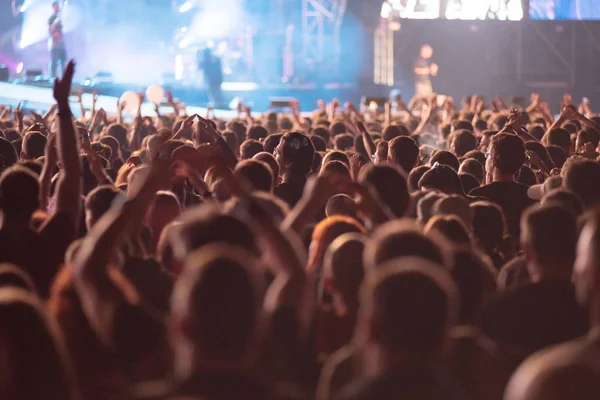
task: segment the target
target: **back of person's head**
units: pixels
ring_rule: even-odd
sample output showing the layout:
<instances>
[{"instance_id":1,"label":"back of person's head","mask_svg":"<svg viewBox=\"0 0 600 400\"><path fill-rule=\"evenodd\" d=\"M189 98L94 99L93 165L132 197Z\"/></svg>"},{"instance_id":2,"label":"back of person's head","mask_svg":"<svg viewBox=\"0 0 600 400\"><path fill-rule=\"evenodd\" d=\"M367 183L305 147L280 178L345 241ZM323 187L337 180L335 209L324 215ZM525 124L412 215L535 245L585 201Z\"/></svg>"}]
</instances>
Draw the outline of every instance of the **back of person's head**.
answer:
<instances>
[{"instance_id":1,"label":"back of person's head","mask_svg":"<svg viewBox=\"0 0 600 400\"><path fill-rule=\"evenodd\" d=\"M460 294L460 311L458 320L461 325L477 325L484 307L488 300L492 297L496 290L496 274L493 266L488 264L480 255L473 251L465 250L461 250L454 253L454 266L451 272L453 279L457 286Z\"/></svg>"},{"instance_id":2,"label":"back of person's head","mask_svg":"<svg viewBox=\"0 0 600 400\"><path fill-rule=\"evenodd\" d=\"M481 185L479 181L473 175L464 173L460 173L459 176L461 183L466 194L470 193L473 189L480 187Z\"/></svg>"},{"instance_id":3,"label":"back of person's head","mask_svg":"<svg viewBox=\"0 0 600 400\"><path fill-rule=\"evenodd\" d=\"M33 213L39 206L39 195L40 187L37 176L31 171L21 166L16 165L5 170L0 177L0 206L5 218L29 219Z\"/></svg>"},{"instance_id":4,"label":"back of person's head","mask_svg":"<svg viewBox=\"0 0 600 400\"><path fill-rule=\"evenodd\" d=\"M339 194L331 197L327 202L325 210L327 217L331 217L337 215L350 217L358 220L357 215L357 205L355 201L349 196L345 194Z\"/></svg>"},{"instance_id":5,"label":"back of person's head","mask_svg":"<svg viewBox=\"0 0 600 400\"><path fill-rule=\"evenodd\" d=\"M324 257L323 276L325 280L331 279L335 288L334 290L342 295L344 301L346 306L354 305L358 304L358 299L359 289L362 284L365 274L364 266L362 261L365 245L367 238L364 234L358 233L345 233L336 238L329 246Z\"/></svg>"},{"instance_id":6,"label":"back of person's head","mask_svg":"<svg viewBox=\"0 0 600 400\"><path fill-rule=\"evenodd\" d=\"M458 171L460 175L464 173L474 176L480 184L483 182L485 176L484 169L483 165L477 160L472 158L468 158L463 161Z\"/></svg>"},{"instance_id":7,"label":"back of person's head","mask_svg":"<svg viewBox=\"0 0 600 400\"><path fill-rule=\"evenodd\" d=\"M453 132L457 132L461 130L466 130L470 132L473 132L474 128L471 122L467 121L469 120L461 119L463 120L456 120L452 122L452 128Z\"/></svg>"},{"instance_id":8,"label":"back of person's head","mask_svg":"<svg viewBox=\"0 0 600 400\"><path fill-rule=\"evenodd\" d=\"M560 146L552 145L548 145L547 144L546 149L552 161L552 162L556 168L562 168L565 163L567 159L567 156L565 152Z\"/></svg>"},{"instance_id":9,"label":"back of person's head","mask_svg":"<svg viewBox=\"0 0 600 400\"><path fill-rule=\"evenodd\" d=\"M215 205L209 204L203 204L186 211L180 219L182 223L178 225L173 233L170 237L173 247L175 257L180 260L184 259L186 255L193 251L202 247L207 244L217 242L222 242L241 247L248 251L258 255L259 253L255 236L250 226L239 217L221 212Z\"/></svg>"},{"instance_id":10,"label":"back of person's head","mask_svg":"<svg viewBox=\"0 0 600 400\"><path fill-rule=\"evenodd\" d=\"M88 230L111 208L114 201L122 193L112 185L103 185L95 188L86 197L84 206L86 215L86 223Z\"/></svg>"},{"instance_id":11,"label":"back of person's head","mask_svg":"<svg viewBox=\"0 0 600 400\"><path fill-rule=\"evenodd\" d=\"M450 166L454 171L458 171L460 166L457 157L453 154L447 151L441 150L443 151L437 151L433 153L430 159L429 164L431 167L437 163L440 165Z\"/></svg>"},{"instance_id":12,"label":"back of person's head","mask_svg":"<svg viewBox=\"0 0 600 400\"><path fill-rule=\"evenodd\" d=\"M410 136L398 136L390 141L388 144L388 161L399 165L406 173L410 173L415 168L419 161L419 148L416 142Z\"/></svg>"},{"instance_id":13,"label":"back of person's head","mask_svg":"<svg viewBox=\"0 0 600 400\"><path fill-rule=\"evenodd\" d=\"M350 166L350 160L347 154L341 151L337 150L333 150L326 153L322 161L322 165L324 165L332 161L339 161L343 163L349 168Z\"/></svg>"},{"instance_id":14,"label":"back of person's head","mask_svg":"<svg viewBox=\"0 0 600 400\"><path fill-rule=\"evenodd\" d=\"M469 203L463 196L453 195L449 195L436 201L433 206L433 214L450 215L455 215L465 224L469 231L472 223L472 211Z\"/></svg>"},{"instance_id":15,"label":"back of person's head","mask_svg":"<svg viewBox=\"0 0 600 400\"><path fill-rule=\"evenodd\" d=\"M366 268L370 269L378 267L383 263L398 257L413 256L420 257L445 266L449 266L449 261L446 252L446 244L439 235L425 236L418 228L414 222L407 220L400 221L397 220L386 223L377 228L372 235L365 249L364 256L364 263Z\"/></svg>"},{"instance_id":16,"label":"back of person's head","mask_svg":"<svg viewBox=\"0 0 600 400\"><path fill-rule=\"evenodd\" d=\"M394 138L402 136L410 136L410 132L406 126L402 125L391 124L385 127L382 133L382 139L388 142L392 141Z\"/></svg>"},{"instance_id":17,"label":"back of person's head","mask_svg":"<svg viewBox=\"0 0 600 400\"><path fill-rule=\"evenodd\" d=\"M44 399L55 400L76 398L76 391L71 368L66 355L62 341L54 324L45 314L44 307L34 294L15 288L1 288L0 293L0 318L3 322L0 326L0 352L3 356L3 375L8 379L3 379L0 388L3 398L12 399Z\"/></svg>"},{"instance_id":18,"label":"back of person's head","mask_svg":"<svg viewBox=\"0 0 600 400\"><path fill-rule=\"evenodd\" d=\"M325 126L320 125L322 126L318 126L311 131L313 135L321 137L327 145L330 141L331 134L330 133L329 129Z\"/></svg>"},{"instance_id":19,"label":"back of person's head","mask_svg":"<svg viewBox=\"0 0 600 400\"><path fill-rule=\"evenodd\" d=\"M534 172L529 166L523 165L518 172L515 178L515 181L526 185L530 187L538 183L536 174Z\"/></svg>"},{"instance_id":20,"label":"back of person's head","mask_svg":"<svg viewBox=\"0 0 600 400\"><path fill-rule=\"evenodd\" d=\"M347 133L347 128L344 122L338 121L339 122L334 122L329 128L333 137L337 136L338 135Z\"/></svg>"},{"instance_id":21,"label":"back of person's head","mask_svg":"<svg viewBox=\"0 0 600 400\"><path fill-rule=\"evenodd\" d=\"M419 187L424 190L438 190L446 194L465 195L464 190L460 179L456 171L452 168L446 165L434 164L430 170L425 173L419 181Z\"/></svg>"},{"instance_id":22,"label":"back of person's head","mask_svg":"<svg viewBox=\"0 0 600 400\"><path fill-rule=\"evenodd\" d=\"M0 168L6 168L10 167L15 164L18 160L18 156L15 148L12 143L4 138L0 137Z\"/></svg>"},{"instance_id":23,"label":"back of person's head","mask_svg":"<svg viewBox=\"0 0 600 400\"><path fill-rule=\"evenodd\" d=\"M320 221L315 227L312 233L312 242L310 248L310 252L308 266L309 269L321 268L325 253L330 244L338 237L343 234L352 232L355 233L365 233L366 229L356 220L347 216L335 215L337 216L328 217Z\"/></svg>"},{"instance_id":24,"label":"back of person's head","mask_svg":"<svg viewBox=\"0 0 600 400\"><path fill-rule=\"evenodd\" d=\"M271 169L267 163L258 160L250 159L249 160L245 160L237 164L234 173L235 176L242 178L250 183L255 191L256 190L270 192L273 190L274 184L273 174Z\"/></svg>"},{"instance_id":25,"label":"back of person's head","mask_svg":"<svg viewBox=\"0 0 600 400\"><path fill-rule=\"evenodd\" d=\"M240 159L243 160L251 159L255 155L263 151L263 146L258 140L252 139L246 139L240 147Z\"/></svg>"},{"instance_id":26,"label":"back of person's head","mask_svg":"<svg viewBox=\"0 0 600 400\"><path fill-rule=\"evenodd\" d=\"M184 356L183 352L189 352L189 348L178 349L178 343L187 342L193 345L194 356L199 360L235 364L247 359L259 340L258 333L261 312L262 284L260 279L258 262L254 255L239 247L221 243L215 243L191 254L186 258L184 270L177 280L173 293L171 311L176 333L174 344L176 358Z\"/></svg>"},{"instance_id":27,"label":"back of person's head","mask_svg":"<svg viewBox=\"0 0 600 400\"><path fill-rule=\"evenodd\" d=\"M444 236L448 242L454 244L455 246L467 249L471 247L471 239L468 228L464 222L461 219L454 215L434 215L428 222L424 228L424 232L427 236L433 232L438 232Z\"/></svg>"},{"instance_id":28,"label":"back of person's head","mask_svg":"<svg viewBox=\"0 0 600 400\"><path fill-rule=\"evenodd\" d=\"M571 191L559 188L552 190L545 194L541 201L541 204L557 204L573 212L576 216L580 216L584 211L584 204L580 197Z\"/></svg>"},{"instance_id":29,"label":"back of person's head","mask_svg":"<svg viewBox=\"0 0 600 400\"><path fill-rule=\"evenodd\" d=\"M221 135L227 144L230 150L236 154L239 152L239 145L237 141L237 137L233 131L225 130L227 131L222 132Z\"/></svg>"},{"instance_id":30,"label":"back of person's head","mask_svg":"<svg viewBox=\"0 0 600 400\"><path fill-rule=\"evenodd\" d=\"M570 155L571 141L570 132L563 128L553 128L548 134L547 138L548 144L552 145L556 145L560 147L564 150L566 155Z\"/></svg>"},{"instance_id":31,"label":"back of person's head","mask_svg":"<svg viewBox=\"0 0 600 400\"><path fill-rule=\"evenodd\" d=\"M349 169L345 164L339 161L329 161L321 166L319 173L321 175L336 174L350 178L351 178Z\"/></svg>"},{"instance_id":32,"label":"back of person's head","mask_svg":"<svg viewBox=\"0 0 600 400\"><path fill-rule=\"evenodd\" d=\"M313 144L314 147L317 152L323 151L323 152L327 150L327 144L324 139L320 136L313 133L313 134L310 135L310 139Z\"/></svg>"},{"instance_id":33,"label":"back of person's head","mask_svg":"<svg viewBox=\"0 0 600 400\"><path fill-rule=\"evenodd\" d=\"M232 120L227 123L226 126L227 129L233 131L237 139L237 143L239 144L243 143L246 139L246 135L247 129L246 124L239 120Z\"/></svg>"},{"instance_id":34,"label":"back of person's head","mask_svg":"<svg viewBox=\"0 0 600 400\"><path fill-rule=\"evenodd\" d=\"M416 207L417 220L423 227L434 214L434 206L436 202L440 199L444 198L446 195L440 192L432 190L426 190L421 192L426 194L419 197Z\"/></svg>"},{"instance_id":35,"label":"back of person's head","mask_svg":"<svg viewBox=\"0 0 600 400\"><path fill-rule=\"evenodd\" d=\"M261 191L256 191L251 193L250 197L274 220L276 224L280 224L286 217L290 210L289 205L284 201L272 193ZM245 212L243 201L236 197L229 200L224 206L226 213L236 215Z\"/></svg>"},{"instance_id":36,"label":"back of person's head","mask_svg":"<svg viewBox=\"0 0 600 400\"><path fill-rule=\"evenodd\" d=\"M420 190L420 188L418 184L423 175L430 170L430 167L423 165L415 168L411 170L408 176L407 181L408 188L410 193L413 193Z\"/></svg>"},{"instance_id":37,"label":"back of person's head","mask_svg":"<svg viewBox=\"0 0 600 400\"><path fill-rule=\"evenodd\" d=\"M367 337L369 341L379 344L388 350L401 351L409 364L407 368L416 368L413 362L426 363L439 357L450 328L457 322L459 298L458 291L449 274L439 264L417 257L404 257L386 262L377 273L376 278L367 282L361 297L361 314L359 318L359 330L368 329Z\"/></svg>"},{"instance_id":38,"label":"back of person's head","mask_svg":"<svg viewBox=\"0 0 600 400\"><path fill-rule=\"evenodd\" d=\"M543 124L535 124L529 127L529 132L532 136L541 141L544 135L546 130Z\"/></svg>"},{"instance_id":39,"label":"back of person's head","mask_svg":"<svg viewBox=\"0 0 600 400\"><path fill-rule=\"evenodd\" d=\"M586 145L590 145L595 150L597 149L600 142L600 132L594 129L584 129L578 132L576 143L577 152L584 152Z\"/></svg>"},{"instance_id":40,"label":"back of person's head","mask_svg":"<svg viewBox=\"0 0 600 400\"><path fill-rule=\"evenodd\" d=\"M282 131L287 131L292 130L294 126L294 121L293 123L292 119L287 116L280 116L278 120L278 123Z\"/></svg>"},{"instance_id":41,"label":"back of person's head","mask_svg":"<svg viewBox=\"0 0 600 400\"><path fill-rule=\"evenodd\" d=\"M500 133L495 135L492 139L490 147L490 156L494 167L498 169L500 173L513 175L518 172L525 162L525 145L522 139L515 135L506 133Z\"/></svg>"},{"instance_id":42,"label":"back of person's head","mask_svg":"<svg viewBox=\"0 0 600 400\"><path fill-rule=\"evenodd\" d=\"M41 176L43 165L41 162L34 160L26 160L19 162L19 166L20 165L28 169L38 176Z\"/></svg>"},{"instance_id":43,"label":"back of person's head","mask_svg":"<svg viewBox=\"0 0 600 400\"><path fill-rule=\"evenodd\" d=\"M106 133L106 136L110 136L115 138L118 142L121 148L128 148L128 138L127 129L121 124L114 123L108 126Z\"/></svg>"},{"instance_id":44,"label":"back of person's head","mask_svg":"<svg viewBox=\"0 0 600 400\"><path fill-rule=\"evenodd\" d=\"M486 161L486 157L485 154L478 150L473 150L468 152L464 155L465 160L466 159L474 159L478 161L485 168Z\"/></svg>"},{"instance_id":45,"label":"back of person's head","mask_svg":"<svg viewBox=\"0 0 600 400\"><path fill-rule=\"evenodd\" d=\"M597 205L600 201L600 164L596 161L581 159L568 164L563 171L563 184L564 188L573 192L581 198L586 208Z\"/></svg>"},{"instance_id":46,"label":"back of person's head","mask_svg":"<svg viewBox=\"0 0 600 400\"><path fill-rule=\"evenodd\" d=\"M470 151L477 149L477 140L471 130L461 129L454 132L452 141L451 146L452 151L457 157L461 157Z\"/></svg>"},{"instance_id":47,"label":"back of person's head","mask_svg":"<svg viewBox=\"0 0 600 400\"><path fill-rule=\"evenodd\" d=\"M474 238L483 250L488 251L496 250L502 242L507 230L505 218L502 209L494 203L486 201L478 201L471 204L473 220L472 225L472 233Z\"/></svg>"},{"instance_id":48,"label":"back of person's head","mask_svg":"<svg viewBox=\"0 0 600 400\"><path fill-rule=\"evenodd\" d=\"M307 176L310 172L312 167L315 152L314 147L308 136L300 132L288 132L282 136L280 143L276 151L276 157L280 166L280 171L288 171L295 175L302 176Z\"/></svg>"},{"instance_id":49,"label":"back of person's head","mask_svg":"<svg viewBox=\"0 0 600 400\"><path fill-rule=\"evenodd\" d=\"M22 150L21 155L23 159L30 160L34 160L44 155L47 140L46 137L39 132L29 132L24 136L22 144Z\"/></svg>"},{"instance_id":50,"label":"back of person's head","mask_svg":"<svg viewBox=\"0 0 600 400\"><path fill-rule=\"evenodd\" d=\"M17 288L32 293L37 293L35 285L30 275L21 268L13 264L5 263L0 263L0 290L6 288Z\"/></svg>"},{"instance_id":51,"label":"back of person's head","mask_svg":"<svg viewBox=\"0 0 600 400\"><path fill-rule=\"evenodd\" d=\"M543 146L540 142L532 141L527 141L525 144L527 151L533 151L539 156L542 161L548 168L552 168L554 165L550 156L545 146Z\"/></svg>"},{"instance_id":52,"label":"back of person's head","mask_svg":"<svg viewBox=\"0 0 600 400\"><path fill-rule=\"evenodd\" d=\"M108 145L111 149L111 161L115 160L115 159L119 158L120 154L120 148L119 143L116 138L107 135L99 139L99 142Z\"/></svg>"},{"instance_id":53,"label":"back of person's head","mask_svg":"<svg viewBox=\"0 0 600 400\"><path fill-rule=\"evenodd\" d=\"M248 139L252 139L260 141L264 139L268 136L267 128L266 130L263 126L258 125L254 125L248 129L247 138Z\"/></svg>"},{"instance_id":54,"label":"back of person's head","mask_svg":"<svg viewBox=\"0 0 600 400\"><path fill-rule=\"evenodd\" d=\"M334 137L334 147L336 150L343 151L352 150L354 145L354 138L352 135L344 133L345 134L341 134Z\"/></svg>"},{"instance_id":55,"label":"back of person's head","mask_svg":"<svg viewBox=\"0 0 600 400\"><path fill-rule=\"evenodd\" d=\"M539 279L544 273L558 273L568 279L571 273L571 269L574 262L578 233L576 216L570 211L555 204L535 205L524 212L521 221L521 244L528 262L529 272L533 279Z\"/></svg>"},{"instance_id":56,"label":"back of person's head","mask_svg":"<svg viewBox=\"0 0 600 400\"><path fill-rule=\"evenodd\" d=\"M397 167L386 165L380 165L370 164L363 167L360 172L357 180L362 184L372 185L381 200L397 217L403 217L409 208L410 202L410 198L404 172Z\"/></svg>"}]
</instances>

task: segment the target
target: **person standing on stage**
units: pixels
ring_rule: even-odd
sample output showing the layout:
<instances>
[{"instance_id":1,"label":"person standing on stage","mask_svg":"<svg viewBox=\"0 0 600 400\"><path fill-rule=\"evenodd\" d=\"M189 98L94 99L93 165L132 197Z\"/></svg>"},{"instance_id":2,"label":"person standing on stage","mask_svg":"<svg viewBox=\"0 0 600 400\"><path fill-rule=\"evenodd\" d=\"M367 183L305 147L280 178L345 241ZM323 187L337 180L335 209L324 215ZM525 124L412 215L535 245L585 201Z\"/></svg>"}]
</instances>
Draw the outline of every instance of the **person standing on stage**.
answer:
<instances>
[{"instance_id":1,"label":"person standing on stage","mask_svg":"<svg viewBox=\"0 0 600 400\"><path fill-rule=\"evenodd\" d=\"M52 4L53 9L53 13L48 22L50 38L50 55L51 59L50 68L50 73L53 78L57 78L57 70L58 64L60 61L61 71L62 72L66 66L67 57L62 26L59 13L60 13L59 3L55 0Z\"/></svg>"},{"instance_id":2,"label":"person standing on stage","mask_svg":"<svg viewBox=\"0 0 600 400\"><path fill-rule=\"evenodd\" d=\"M221 60L213 54L210 48L204 49L202 59L199 63L199 68L203 70L205 86L207 90L210 101L215 107L219 107L222 103L223 99L222 98L221 86L223 82L223 76Z\"/></svg>"},{"instance_id":3,"label":"person standing on stage","mask_svg":"<svg viewBox=\"0 0 600 400\"><path fill-rule=\"evenodd\" d=\"M415 92L416 96L426 96L432 94L433 90L431 80L431 76L437 76L439 65L432 63L431 59L433 55L433 49L430 45L424 44L421 48L419 57L415 66L414 71L416 78L415 82L416 86Z\"/></svg>"}]
</instances>

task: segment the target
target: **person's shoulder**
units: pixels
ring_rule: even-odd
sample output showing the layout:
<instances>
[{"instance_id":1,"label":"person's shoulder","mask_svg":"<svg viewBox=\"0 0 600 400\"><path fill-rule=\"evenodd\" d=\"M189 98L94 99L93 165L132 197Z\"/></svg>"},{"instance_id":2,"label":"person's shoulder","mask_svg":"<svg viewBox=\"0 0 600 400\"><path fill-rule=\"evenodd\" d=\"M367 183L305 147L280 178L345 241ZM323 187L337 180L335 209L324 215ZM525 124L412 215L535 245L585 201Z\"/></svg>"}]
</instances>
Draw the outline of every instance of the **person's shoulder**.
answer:
<instances>
[{"instance_id":1,"label":"person's shoulder","mask_svg":"<svg viewBox=\"0 0 600 400\"><path fill-rule=\"evenodd\" d=\"M490 191L494 189L495 187L495 182L493 182L473 189L469 192L469 196L474 197L487 197L490 195Z\"/></svg>"}]
</instances>

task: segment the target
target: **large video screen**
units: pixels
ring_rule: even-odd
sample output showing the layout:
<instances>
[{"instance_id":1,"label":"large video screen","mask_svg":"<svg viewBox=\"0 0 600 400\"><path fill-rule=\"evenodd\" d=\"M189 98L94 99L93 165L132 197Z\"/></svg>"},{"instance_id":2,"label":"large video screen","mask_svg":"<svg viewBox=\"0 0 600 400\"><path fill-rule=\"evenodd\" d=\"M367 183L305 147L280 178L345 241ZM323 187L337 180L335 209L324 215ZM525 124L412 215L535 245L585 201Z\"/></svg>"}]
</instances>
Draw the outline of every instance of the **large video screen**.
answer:
<instances>
[{"instance_id":1,"label":"large video screen","mask_svg":"<svg viewBox=\"0 0 600 400\"><path fill-rule=\"evenodd\" d=\"M530 0L530 18L537 20L600 20L600 0Z\"/></svg>"},{"instance_id":2,"label":"large video screen","mask_svg":"<svg viewBox=\"0 0 600 400\"><path fill-rule=\"evenodd\" d=\"M508 20L517 21L523 18L524 11L523 2L528 0L388 0L382 5L381 15L383 18L394 17L398 17L402 19L440 19L463 20Z\"/></svg>"}]
</instances>

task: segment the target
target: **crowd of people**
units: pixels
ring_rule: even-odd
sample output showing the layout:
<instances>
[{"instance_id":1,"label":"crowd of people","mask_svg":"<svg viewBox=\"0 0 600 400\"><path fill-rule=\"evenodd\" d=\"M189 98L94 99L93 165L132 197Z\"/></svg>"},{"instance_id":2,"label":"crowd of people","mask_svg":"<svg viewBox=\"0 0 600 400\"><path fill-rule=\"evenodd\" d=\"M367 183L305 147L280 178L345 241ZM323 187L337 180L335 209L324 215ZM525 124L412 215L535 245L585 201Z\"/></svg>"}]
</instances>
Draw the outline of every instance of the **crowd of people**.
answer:
<instances>
[{"instance_id":1,"label":"crowd of people","mask_svg":"<svg viewBox=\"0 0 600 400\"><path fill-rule=\"evenodd\" d=\"M140 106L133 122L123 122L121 103L115 116L93 106L88 119L80 97L81 119L75 119L70 107L71 83L75 66L72 61L54 87L55 105L45 114L0 107L0 394L9 400L182 399L231 400L245 399L584 400L600 397L600 210L600 119L586 102L578 106L565 94L556 119L545 101L534 93L527 109L508 108L499 97L489 102L475 94L457 104L449 97L440 105L436 94L386 105L384 112L360 110L347 103L321 101L309 117L293 102L289 113L254 115L246 107L232 121L186 114L185 106L169 99L172 113L143 118Z\"/></svg>"}]
</instances>

